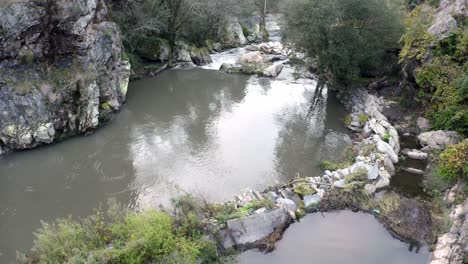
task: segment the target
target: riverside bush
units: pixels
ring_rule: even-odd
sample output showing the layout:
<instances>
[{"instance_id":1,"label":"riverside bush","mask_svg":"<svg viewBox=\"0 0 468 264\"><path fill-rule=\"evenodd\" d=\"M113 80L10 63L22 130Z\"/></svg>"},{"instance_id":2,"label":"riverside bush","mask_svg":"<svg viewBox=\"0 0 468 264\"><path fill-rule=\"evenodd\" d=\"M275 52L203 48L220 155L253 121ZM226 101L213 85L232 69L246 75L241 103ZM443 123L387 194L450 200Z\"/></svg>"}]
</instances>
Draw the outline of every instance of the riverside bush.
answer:
<instances>
[{"instance_id":1,"label":"riverside bush","mask_svg":"<svg viewBox=\"0 0 468 264\"><path fill-rule=\"evenodd\" d=\"M150 262L167 263L197 263L197 261L209 261L217 259L215 244L201 240L201 233L186 234L186 230L195 230L190 225L197 226L197 221L192 214L182 226L176 224L173 217L165 212L151 210L146 212L117 214L98 211L93 215L78 221L69 218L59 219L49 223L43 222L41 227L36 234L36 239L30 257L30 263L146 263Z\"/></svg>"},{"instance_id":2,"label":"riverside bush","mask_svg":"<svg viewBox=\"0 0 468 264\"><path fill-rule=\"evenodd\" d=\"M465 139L464 141L458 144L447 147L439 156L439 164L438 171L440 176L446 179L453 179L460 178L464 180L468 180L468 139Z\"/></svg>"}]
</instances>

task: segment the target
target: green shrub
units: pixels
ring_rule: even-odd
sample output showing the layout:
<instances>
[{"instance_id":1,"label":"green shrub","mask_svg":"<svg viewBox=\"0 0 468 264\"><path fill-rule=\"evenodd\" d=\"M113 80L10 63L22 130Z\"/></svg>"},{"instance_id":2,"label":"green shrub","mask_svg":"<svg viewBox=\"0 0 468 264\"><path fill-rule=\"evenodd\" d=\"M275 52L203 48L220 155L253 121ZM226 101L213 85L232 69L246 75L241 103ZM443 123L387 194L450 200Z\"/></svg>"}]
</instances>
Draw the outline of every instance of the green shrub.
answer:
<instances>
[{"instance_id":1,"label":"green shrub","mask_svg":"<svg viewBox=\"0 0 468 264\"><path fill-rule=\"evenodd\" d=\"M350 126L352 122L352 118L351 115L347 115L345 118L345 121L344 122L346 126Z\"/></svg>"},{"instance_id":2,"label":"green shrub","mask_svg":"<svg viewBox=\"0 0 468 264\"><path fill-rule=\"evenodd\" d=\"M346 168L350 166L351 164L352 163L348 161L340 162L329 161L325 160L320 163L320 166L322 170L336 171L337 170Z\"/></svg>"},{"instance_id":3,"label":"green shrub","mask_svg":"<svg viewBox=\"0 0 468 264\"><path fill-rule=\"evenodd\" d=\"M391 136L388 131L386 131L382 138L382 140L388 143L389 143Z\"/></svg>"},{"instance_id":4,"label":"green shrub","mask_svg":"<svg viewBox=\"0 0 468 264\"><path fill-rule=\"evenodd\" d=\"M400 61L413 58L420 60L427 51L430 44L434 39L434 37L426 31L432 23L433 17L434 9L427 5L420 5L414 9L406 20L405 34L401 38L400 43L402 43L403 47L400 53Z\"/></svg>"},{"instance_id":5,"label":"green shrub","mask_svg":"<svg viewBox=\"0 0 468 264\"><path fill-rule=\"evenodd\" d=\"M362 113L359 117L359 122L362 124L364 124L368 121L369 117L367 115L363 114Z\"/></svg>"},{"instance_id":6,"label":"green shrub","mask_svg":"<svg viewBox=\"0 0 468 264\"><path fill-rule=\"evenodd\" d=\"M176 225L172 217L168 213L153 210L141 213L108 213L106 217L100 210L93 215L79 221L69 218L56 220L50 223L42 223L42 227L37 231L30 263L152 263L181 263L195 263L199 260L205 260L216 259L216 250L212 242L202 241L200 234L186 234L185 230L194 230ZM191 225L199 220L193 213L189 213L184 223ZM105 219L110 219L106 223Z\"/></svg>"},{"instance_id":7,"label":"green shrub","mask_svg":"<svg viewBox=\"0 0 468 264\"><path fill-rule=\"evenodd\" d=\"M347 175L345 178L346 183L359 182L368 180L367 179L367 170L363 168L360 168Z\"/></svg>"},{"instance_id":8,"label":"green shrub","mask_svg":"<svg viewBox=\"0 0 468 264\"><path fill-rule=\"evenodd\" d=\"M468 139L465 139L464 141L458 144L447 147L439 156L439 164L438 171L440 176L446 179L450 179L461 178L468 181Z\"/></svg>"}]
</instances>

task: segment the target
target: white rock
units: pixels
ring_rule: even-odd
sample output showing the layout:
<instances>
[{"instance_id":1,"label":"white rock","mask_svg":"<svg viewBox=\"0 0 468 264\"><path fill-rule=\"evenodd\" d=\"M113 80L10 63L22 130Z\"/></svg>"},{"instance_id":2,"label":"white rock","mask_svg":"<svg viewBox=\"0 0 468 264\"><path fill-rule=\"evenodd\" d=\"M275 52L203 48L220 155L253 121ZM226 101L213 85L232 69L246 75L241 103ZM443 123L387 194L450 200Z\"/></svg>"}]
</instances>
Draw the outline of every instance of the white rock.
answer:
<instances>
[{"instance_id":1,"label":"white rock","mask_svg":"<svg viewBox=\"0 0 468 264\"><path fill-rule=\"evenodd\" d=\"M261 208L256 210L255 213L258 214L265 213L267 210L267 208L263 207Z\"/></svg>"},{"instance_id":2,"label":"white rock","mask_svg":"<svg viewBox=\"0 0 468 264\"><path fill-rule=\"evenodd\" d=\"M403 153L409 157L409 158L419 160L426 160L428 158L428 154L424 152L418 150L412 149L410 150L404 150Z\"/></svg>"},{"instance_id":3,"label":"white rock","mask_svg":"<svg viewBox=\"0 0 468 264\"><path fill-rule=\"evenodd\" d=\"M374 194L376 190L376 186L372 184L366 184L364 188L367 193L370 194Z\"/></svg>"},{"instance_id":4,"label":"white rock","mask_svg":"<svg viewBox=\"0 0 468 264\"><path fill-rule=\"evenodd\" d=\"M276 200L277 204L281 207L283 207L287 209L287 211L291 211L295 212L297 209L297 205L292 200L285 198L280 198Z\"/></svg>"},{"instance_id":5,"label":"white rock","mask_svg":"<svg viewBox=\"0 0 468 264\"><path fill-rule=\"evenodd\" d=\"M395 152L393 148L387 143L381 140L380 137L374 135L374 139L377 143L377 148L379 151L380 152L386 154L394 164L398 163L398 156Z\"/></svg>"},{"instance_id":6,"label":"white rock","mask_svg":"<svg viewBox=\"0 0 468 264\"><path fill-rule=\"evenodd\" d=\"M240 60L241 63L258 63L263 61L264 59L260 52L259 51L255 51L253 52L249 52L241 55Z\"/></svg>"},{"instance_id":7,"label":"white rock","mask_svg":"<svg viewBox=\"0 0 468 264\"><path fill-rule=\"evenodd\" d=\"M369 180L373 180L378 178L377 177L379 176L379 171L378 164L374 164L368 171L367 175Z\"/></svg>"},{"instance_id":8,"label":"white rock","mask_svg":"<svg viewBox=\"0 0 468 264\"><path fill-rule=\"evenodd\" d=\"M390 179L391 177L390 173L385 170L381 170L379 173L379 174L381 178L385 178Z\"/></svg>"},{"instance_id":9,"label":"white rock","mask_svg":"<svg viewBox=\"0 0 468 264\"><path fill-rule=\"evenodd\" d=\"M376 185L375 185L377 189L385 188L386 187L390 185L390 180L387 178L381 178L377 183Z\"/></svg>"},{"instance_id":10,"label":"white rock","mask_svg":"<svg viewBox=\"0 0 468 264\"><path fill-rule=\"evenodd\" d=\"M395 175L395 168L392 161L386 156L384 159L384 166L386 170L387 170L390 175Z\"/></svg>"},{"instance_id":11,"label":"white rock","mask_svg":"<svg viewBox=\"0 0 468 264\"><path fill-rule=\"evenodd\" d=\"M449 145L456 144L460 142L463 138L456 132L452 131L445 131L439 130L437 131L431 131L422 133L418 136L419 142L420 140L421 145L426 146L433 149L437 149L441 150L446 148Z\"/></svg>"},{"instance_id":12,"label":"white rock","mask_svg":"<svg viewBox=\"0 0 468 264\"><path fill-rule=\"evenodd\" d=\"M341 180L335 181L333 185L338 188L344 188L346 184L345 180L343 179Z\"/></svg>"},{"instance_id":13,"label":"white rock","mask_svg":"<svg viewBox=\"0 0 468 264\"><path fill-rule=\"evenodd\" d=\"M278 76L281 72L283 68L283 65L281 64L274 64L268 67L263 70L263 75L269 77L274 77Z\"/></svg>"},{"instance_id":14,"label":"white rock","mask_svg":"<svg viewBox=\"0 0 468 264\"><path fill-rule=\"evenodd\" d=\"M413 168L404 168L404 170L408 172L413 174L424 175L425 172L421 170Z\"/></svg>"}]
</instances>

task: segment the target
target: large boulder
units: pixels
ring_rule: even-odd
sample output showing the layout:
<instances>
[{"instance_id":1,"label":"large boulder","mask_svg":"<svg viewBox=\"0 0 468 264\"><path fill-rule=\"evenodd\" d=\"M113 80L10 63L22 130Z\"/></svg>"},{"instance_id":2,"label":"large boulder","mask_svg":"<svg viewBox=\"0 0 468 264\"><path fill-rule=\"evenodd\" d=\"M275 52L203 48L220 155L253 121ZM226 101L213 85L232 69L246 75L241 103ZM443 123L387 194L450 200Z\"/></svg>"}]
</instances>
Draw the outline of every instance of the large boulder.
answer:
<instances>
[{"instance_id":1,"label":"large boulder","mask_svg":"<svg viewBox=\"0 0 468 264\"><path fill-rule=\"evenodd\" d=\"M285 208L278 208L269 212L256 214L246 217L228 220L227 224L227 228L230 235L227 239L231 241L224 241L224 245L228 247L234 245L241 246L246 246L267 237L279 228L284 227L290 222L290 216Z\"/></svg>"},{"instance_id":2,"label":"large boulder","mask_svg":"<svg viewBox=\"0 0 468 264\"><path fill-rule=\"evenodd\" d=\"M274 64L270 66L269 66L263 70L263 76L270 77L277 77L281 72L283 68L283 64Z\"/></svg>"},{"instance_id":3,"label":"large boulder","mask_svg":"<svg viewBox=\"0 0 468 264\"><path fill-rule=\"evenodd\" d=\"M197 65L200 66L212 63L212 59L208 49L204 48L200 48L192 47L191 51L190 49L190 54L192 62Z\"/></svg>"},{"instance_id":4,"label":"large boulder","mask_svg":"<svg viewBox=\"0 0 468 264\"><path fill-rule=\"evenodd\" d=\"M120 33L116 24L109 21L104 0L62 0L45 2L40 0L32 0L13 3L0 10L0 145L4 150L28 149L43 144L48 144L68 136L93 131L113 113L120 109L125 100L130 72L130 64L123 53Z\"/></svg>"},{"instance_id":5,"label":"large boulder","mask_svg":"<svg viewBox=\"0 0 468 264\"><path fill-rule=\"evenodd\" d=\"M442 39L448 37L450 34L458 29L457 25L457 21L450 15L449 14L445 14L444 16L439 17L433 25L429 27L428 32Z\"/></svg>"},{"instance_id":6,"label":"large boulder","mask_svg":"<svg viewBox=\"0 0 468 264\"><path fill-rule=\"evenodd\" d=\"M239 61L241 64L260 63L264 61L265 60L261 53L258 51L252 51L254 52L249 52L241 55Z\"/></svg>"},{"instance_id":7,"label":"large boulder","mask_svg":"<svg viewBox=\"0 0 468 264\"><path fill-rule=\"evenodd\" d=\"M244 35L242 27L236 20L232 20L227 23L227 24L225 28L220 32L222 45L227 48L238 47L247 44L247 41L245 36Z\"/></svg>"},{"instance_id":8,"label":"large boulder","mask_svg":"<svg viewBox=\"0 0 468 264\"><path fill-rule=\"evenodd\" d=\"M419 140L422 146L424 146L430 149L437 149L441 150L446 148L449 144L450 145L456 144L462 141L463 139L457 132L453 131L445 131L439 130L437 131L432 131L421 133L418 137Z\"/></svg>"},{"instance_id":9,"label":"large boulder","mask_svg":"<svg viewBox=\"0 0 468 264\"><path fill-rule=\"evenodd\" d=\"M152 38L150 37L139 42L136 48L136 53L141 57L148 60L153 61L161 61L161 62L169 60L170 47L167 41L163 39L157 38Z\"/></svg>"}]
</instances>

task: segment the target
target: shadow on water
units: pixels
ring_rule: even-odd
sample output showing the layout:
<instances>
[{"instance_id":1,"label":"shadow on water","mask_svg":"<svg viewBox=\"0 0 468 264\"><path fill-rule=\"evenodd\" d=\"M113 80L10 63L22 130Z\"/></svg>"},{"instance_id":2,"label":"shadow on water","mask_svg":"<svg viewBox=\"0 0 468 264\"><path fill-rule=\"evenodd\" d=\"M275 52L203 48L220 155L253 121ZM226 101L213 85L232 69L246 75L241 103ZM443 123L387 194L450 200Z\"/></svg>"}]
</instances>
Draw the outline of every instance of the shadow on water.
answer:
<instances>
[{"instance_id":1,"label":"shadow on water","mask_svg":"<svg viewBox=\"0 0 468 264\"><path fill-rule=\"evenodd\" d=\"M341 212L307 215L298 223L292 225L285 233L282 240L277 243L277 247L273 252L266 254L253 250L242 253L238 259L238 263L245 264L262 264L305 263L335 264L339 263L356 264L400 264L404 263L419 264L426 264L429 258L428 248L421 248L418 252L410 245L393 238L390 234L372 215L361 213L354 213L350 211L339 211Z\"/></svg>"},{"instance_id":2,"label":"shadow on water","mask_svg":"<svg viewBox=\"0 0 468 264\"><path fill-rule=\"evenodd\" d=\"M423 187L423 175L411 173L405 170L407 168L412 168L420 170L425 171L427 164L427 160L417 160L402 156L399 162L396 166L396 173L391 179L391 186L395 188L398 192L405 196L412 197L427 197ZM407 148L412 149L418 149L421 147L418 140L416 136L412 135L401 135L400 138L401 149Z\"/></svg>"}]
</instances>

